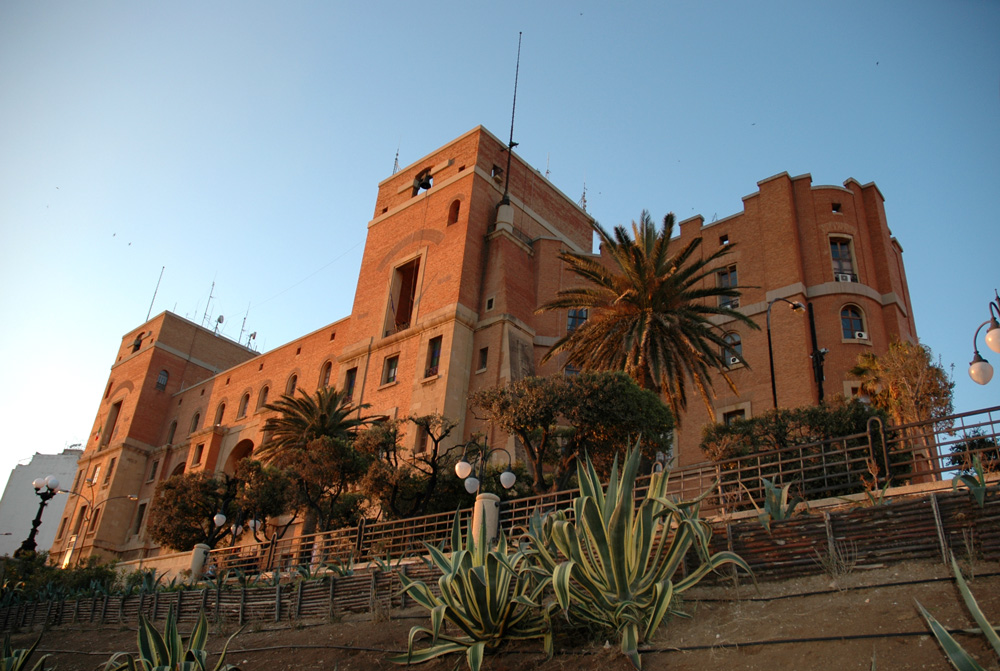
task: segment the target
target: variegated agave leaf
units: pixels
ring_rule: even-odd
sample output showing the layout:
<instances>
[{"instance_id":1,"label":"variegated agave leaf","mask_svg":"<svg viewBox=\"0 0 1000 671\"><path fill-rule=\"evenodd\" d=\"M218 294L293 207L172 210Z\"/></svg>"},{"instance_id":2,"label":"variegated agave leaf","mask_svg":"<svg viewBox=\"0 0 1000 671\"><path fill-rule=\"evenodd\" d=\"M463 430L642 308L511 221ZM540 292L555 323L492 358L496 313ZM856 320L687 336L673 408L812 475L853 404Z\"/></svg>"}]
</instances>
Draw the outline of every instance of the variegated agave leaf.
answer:
<instances>
[{"instance_id":1,"label":"variegated agave leaf","mask_svg":"<svg viewBox=\"0 0 1000 671\"><path fill-rule=\"evenodd\" d=\"M617 459L612 464L612 479L605 491L589 458L577 463L580 494L573 502L571 520L564 510L544 517L536 514L527 524L533 552L529 559L538 571L550 574L558 605L578 620L616 631L623 651L636 668L642 668L637 646L652 636L669 612L674 596L700 581L706 574L730 562L750 572L749 566L738 556L729 552L709 554L710 528L699 516L699 501L678 502L667 499L666 473L653 474L647 492L636 507L635 496L640 457L638 446L627 455L620 471ZM675 584L673 577L685 556L693 547L702 563L686 577Z\"/></svg>"},{"instance_id":2,"label":"variegated agave leaf","mask_svg":"<svg viewBox=\"0 0 1000 671\"><path fill-rule=\"evenodd\" d=\"M452 528L452 550L449 554L426 543L431 560L443 573L438 581L440 596L435 595L423 582L400 575L403 591L431 613L431 628L413 627L410 632L407 653L390 659L395 663L404 664L418 663L438 656L465 651L467 664L472 671L478 671L485 656L510 640L542 639L545 651L550 657L553 649L550 616L556 605L540 603L550 578L533 574L524 560L533 550L526 548L510 552L505 537L501 534L497 547L491 550L485 542L477 542L470 529L463 544L457 512ZM462 635L446 635L441 632L445 620L456 626ZM429 637L431 646L418 651L417 643Z\"/></svg>"}]
</instances>

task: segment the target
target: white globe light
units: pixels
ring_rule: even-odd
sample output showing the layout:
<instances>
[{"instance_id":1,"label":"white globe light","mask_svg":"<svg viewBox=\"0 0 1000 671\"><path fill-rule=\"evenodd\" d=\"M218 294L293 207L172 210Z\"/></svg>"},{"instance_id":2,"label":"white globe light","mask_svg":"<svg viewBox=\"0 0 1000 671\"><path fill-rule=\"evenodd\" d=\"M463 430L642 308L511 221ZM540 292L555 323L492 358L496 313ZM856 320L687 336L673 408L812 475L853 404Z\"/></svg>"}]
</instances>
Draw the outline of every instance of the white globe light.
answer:
<instances>
[{"instance_id":1,"label":"white globe light","mask_svg":"<svg viewBox=\"0 0 1000 671\"><path fill-rule=\"evenodd\" d=\"M502 486L506 489L510 489L515 484L516 476L511 470L507 470L500 474L500 481Z\"/></svg>"},{"instance_id":2,"label":"white globe light","mask_svg":"<svg viewBox=\"0 0 1000 671\"><path fill-rule=\"evenodd\" d=\"M986 385L992 379L993 373L993 367L977 353L969 368L969 375L973 381L981 385Z\"/></svg>"},{"instance_id":3,"label":"white globe light","mask_svg":"<svg viewBox=\"0 0 1000 671\"><path fill-rule=\"evenodd\" d=\"M251 519L248 523L249 528L252 532L256 532L261 526L261 522L256 519Z\"/></svg>"},{"instance_id":4,"label":"white globe light","mask_svg":"<svg viewBox=\"0 0 1000 671\"><path fill-rule=\"evenodd\" d=\"M33 488L37 490L41 489L46 484L44 478L39 477L35 479L32 483Z\"/></svg>"},{"instance_id":5,"label":"white globe light","mask_svg":"<svg viewBox=\"0 0 1000 671\"><path fill-rule=\"evenodd\" d=\"M472 465L463 458L463 459L456 463L455 467L455 471L458 477L462 479L466 478L471 474L472 470Z\"/></svg>"},{"instance_id":6,"label":"white globe light","mask_svg":"<svg viewBox=\"0 0 1000 671\"><path fill-rule=\"evenodd\" d=\"M986 334L985 339L987 346L994 352L1000 353L1000 324L995 320L993 320Z\"/></svg>"},{"instance_id":7,"label":"white globe light","mask_svg":"<svg viewBox=\"0 0 1000 671\"><path fill-rule=\"evenodd\" d=\"M221 527L225 524L227 519L225 515L220 512L213 517L213 521L216 527Z\"/></svg>"},{"instance_id":8,"label":"white globe light","mask_svg":"<svg viewBox=\"0 0 1000 671\"><path fill-rule=\"evenodd\" d=\"M59 491L59 483L58 479L54 476L51 475L45 478L45 482L49 489L53 491Z\"/></svg>"},{"instance_id":9,"label":"white globe light","mask_svg":"<svg viewBox=\"0 0 1000 671\"><path fill-rule=\"evenodd\" d=\"M479 488L480 483L478 479L474 477L469 477L465 479L464 483L466 491L470 494L474 494Z\"/></svg>"}]
</instances>

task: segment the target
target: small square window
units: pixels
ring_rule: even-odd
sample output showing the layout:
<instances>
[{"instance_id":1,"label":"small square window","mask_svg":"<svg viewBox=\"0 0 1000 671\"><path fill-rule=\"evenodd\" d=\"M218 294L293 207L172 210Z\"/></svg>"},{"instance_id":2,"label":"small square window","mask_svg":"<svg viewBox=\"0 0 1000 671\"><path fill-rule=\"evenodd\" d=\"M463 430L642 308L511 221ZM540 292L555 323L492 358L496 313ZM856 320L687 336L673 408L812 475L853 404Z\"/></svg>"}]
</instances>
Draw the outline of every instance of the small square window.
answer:
<instances>
[{"instance_id":1,"label":"small square window","mask_svg":"<svg viewBox=\"0 0 1000 671\"><path fill-rule=\"evenodd\" d=\"M494 298L491 297L486 300L486 311L491 311L494 307Z\"/></svg>"},{"instance_id":2,"label":"small square window","mask_svg":"<svg viewBox=\"0 0 1000 671\"><path fill-rule=\"evenodd\" d=\"M842 208L841 203L834 202L833 204L832 202L832 212L835 213L840 213L842 212Z\"/></svg>"},{"instance_id":3,"label":"small square window","mask_svg":"<svg viewBox=\"0 0 1000 671\"><path fill-rule=\"evenodd\" d=\"M399 356L395 355L387 358L385 361L383 370L382 383L384 385L396 382L398 369Z\"/></svg>"},{"instance_id":4,"label":"small square window","mask_svg":"<svg viewBox=\"0 0 1000 671\"><path fill-rule=\"evenodd\" d=\"M724 234L719 237L719 245L722 246L728 245L730 241L729 238L728 234Z\"/></svg>"},{"instance_id":5,"label":"small square window","mask_svg":"<svg viewBox=\"0 0 1000 671\"><path fill-rule=\"evenodd\" d=\"M486 369L488 361L488 347L484 347L479 350L478 362L478 366L477 371L482 371Z\"/></svg>"},{"instance_id":6,"label":"small square window","mask_svg":"<svg viewBox=\"0 0 1000 671\"><path fill-rule=\"evenodd\" d=\"M737 409L723 414L723 421L724 425L728 426L737 420L741 420L745 419L746 413L744 409Z\"/></svg>"}]
</instances>

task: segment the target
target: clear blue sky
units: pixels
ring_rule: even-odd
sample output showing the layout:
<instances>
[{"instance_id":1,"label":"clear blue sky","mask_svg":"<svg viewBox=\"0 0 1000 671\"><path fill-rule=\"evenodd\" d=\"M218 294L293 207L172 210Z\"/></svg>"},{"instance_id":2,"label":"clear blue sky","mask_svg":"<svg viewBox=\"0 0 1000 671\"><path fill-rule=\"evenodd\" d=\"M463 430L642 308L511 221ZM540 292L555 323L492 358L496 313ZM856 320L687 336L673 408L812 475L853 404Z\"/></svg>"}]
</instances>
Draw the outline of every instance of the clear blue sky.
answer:
<instances>
[{"instance_id":1,"label":"clear blue sky","mask_svg":"<svg viewBox=\"0 0 1000 671\"><path fill-rule=\"evenodd\" d=\"M378 181L390 175L396 150L403 166L479 124L507 138L518 31L524 32L515 133L519 153L574 199L587 184L588 210L606 226L630 221L643 210L721 218L742 210L741 199L770 175L811 173L815 185L875 181L885 196L890 228L902 244L920 338L954 370L956 408L970 410L1000 403L1000 357L987 353L999 377L982 389L967 377L973 335L1000 280L997 255L1000 170L1000 2L517 2L495 3L197 2L145 3L3 1L0 5L0 419L0 482L17 460L86 440L122 334L144 321L161 268L166 268L152 314L168 309L200 322L214 280L210 317L225 315L224 335L237 338L244 318L265 351L348 314Z\"/></svg>"}]
</instances>

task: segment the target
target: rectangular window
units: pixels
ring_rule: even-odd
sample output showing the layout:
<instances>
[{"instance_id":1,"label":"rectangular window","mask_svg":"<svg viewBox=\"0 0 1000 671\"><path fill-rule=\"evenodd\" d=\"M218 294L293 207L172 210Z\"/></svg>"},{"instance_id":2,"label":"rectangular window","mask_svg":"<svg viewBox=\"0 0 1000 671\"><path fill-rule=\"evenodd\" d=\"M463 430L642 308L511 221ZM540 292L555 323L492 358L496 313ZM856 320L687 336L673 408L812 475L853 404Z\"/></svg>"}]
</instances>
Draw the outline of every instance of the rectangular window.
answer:
<instances>
[{"instance_id":1,"label":"rectangular window","mask_svg":"<svg viewBox=\"0 0 1000 671\"><path fill-rule=\"evenodd\" d=\"M108 445L112 438L115 430L117 421L120 413L122 402L120 401L111 406L100 441L99 447L102 448Z\"/></svg>"},{"instance_id":2,"label":"rectangular window","mask_svg":"<svg viewBox=\"0 0 1000 671\"><path fill-rule=\"evenodd\" d=\"M427 360L426 364L425 377L430 377L438 375L439 371L439 367L443 337L438 336L431 339L428 344Z\"/></svg>"},{"instance_id":3,"label":"rectangular window","mask_svg":"<svg viewBox=\"0 0 1000 671\"><path fill-rule=\"evenodd\" d=\"M415 303L420 260L417 258L395 269L393 276L390 294L390 300L387 313L385 327L385 337L410 327Z\"/></svg>"},{"instance_id":4,"label":"rectangular window","mask_svg":"<svg viewBox=\"0 0 1000 671\"><path fill-rule=\"evenodd\" d=\"M89 479L88 483L91 487L98 483L98 478L100 474L101 470L101 465L95 465L92 472L91 476Z\"/></svg>"},{"instance_id":5,"label":"rectangular window","mask_svg":"<svg viewBox=\"0 0 1000 671\"><path fill-rule=\"evenodd\" d=\"M857 277L854 270L851 248L851 240L848 238L831 238L830 242L834 279L839 282L857 282Z\"/></svg>"},{"instance_id":6,"label":"rectangular window","mask_svg":"<svg viewBox=\"0 0 1000 671\"><path fill-rule=\"evenodd\" d=\"M109 483L113 473L116 462L116 457L112 457L109 462L109 465L103 481L101 486L107 486Z\"/></svg>"},{"instance_id":7,"label":"rectangular window","mask_svg":"<svg viewBox=\"0 0 1000 671\"><path fill-rule=\"evenodd\" d=\"M581 308L577 309L570 309L568 313L567 332L571 332L574 331L585 323L588 317L588 310L585 308Z\"/></svg>"},{"instance_id":8,"label":"rectangular window","mask_svg":"<svg viewBox=\"0 0 1000 671\"><path fill-rule=\"evenodd\" d=\"M353 399L356 384L357 372L357 367L354 367L346 371L344 385L345 394L347 399Z\"/></svg>"},{"instance_id":9,"label":"rectangular window","mask_svg":"<svg viewBox=\"0 0 1000 671\"><path fill-rule=\"evenodd\" d=\"M745 409L737 409L723 414L723 423L727 426L731 425L734 421L739 420L745 419Z\"/></svg>"},{"instance_id":10,"label":"rectangular window","mask_svg":"<svg viewBox=\"0 0 1000 671\"><path fill-rule=\"evenodd\" d=\"M87 530L87 535L93 534L96 530L102 509L96 509L90 521L89 526Z\"/></svg>"},{"instance_id":11,"label":"rectangular window","mask_svg":"<svg viewBox=\"0 0 1000 671\"><path fill-rule=\"evenodd\" d=\"M482 347L479 351L477 372L485 370L487 366L488 360L488 347Z\"/></svg>"},{"instance_id":12,"label":"rectangular window","mask_svg":"<svg viewBox=\"0 0 1000 671\"><path fill-rule=\"evenodd\" d=\"M421 454L428 451L428 444L429 436L427 431L423 426L419 426L417 430L416 442L414 448L414 454Z\"/></svg>"},{"instance_id":13,"label":"rectangular window","mask_svg":"<svg viewBox=\"0 0 1000 671\"><path fill-rule=\"evenodd\" d=\"M57 535L55 540L58 540L62 538L65 532L66 527L68 523L69 517L63 517L61 521Z\"/></svg>"},{"instance_id":14,"label":"rectangular window","mask_svg":"<svg viewBox=\"0 0 1000 671\"><path fill-rule=\"evenodd\" d=\"M398 355L387 357L384 363L382 381L383 385L392 383L396 381L397 377L398 363L399 359Z\"/></svg>"},{"instance_id":15,"label":"rectangular window","mask_svg":"<svg viewBox=\"0 0 1000 671\"><path fill-rule=\"evenodd\" d=\"M157 474L158 469L160 461L158 460L154 460L151 467L147 482L150 482L154 480Z\"/></svg>"},{"instance_id":16,"label":"rectangular window","mask_svg":"<svg viewBox=\"0 0 1000 671\"><path fill-rule=\"evenodd\" d=\"M133 535L137 535L140 533L144 519L144 515L146 511L147 506L146 502L139 505L133 530Z\"/></svg>"},{"instance_id":17,"label":"rectangular window","mask_svg":"<svg viewBox=\"0 0 1000 671\"><path fill-rule=\"evenodd\" d=\"M200 464L202 460L204 449L204 444L198 444L195 449L194 456L192 462L193 466L194 465Z\"/></svg>"},{"instance_id":18,"label":"rectangular window","mask_svg":"<svg viewBox=\"0 0 1000 671\"><path fill-rule=\"evenodd\" d=\"M73 534L79 534L83 527L84 522L87 517L88 508L86 505L82 505L79 510L76 521L73 528Z\"/></svg>"},{"instance_id":19,"label":"rectangular window","mask_svg":"<svg viewBox=\"0 0 1000 671\"><path fill-rule=\"evenodd\" d=\"M737 268L734 264L717 272L717 287L727 289L737 288L738 284ZM719 306L726 308L735 308L739 307L739 298L734 296L719 296Z\"/></svg>"}]
</instances>

